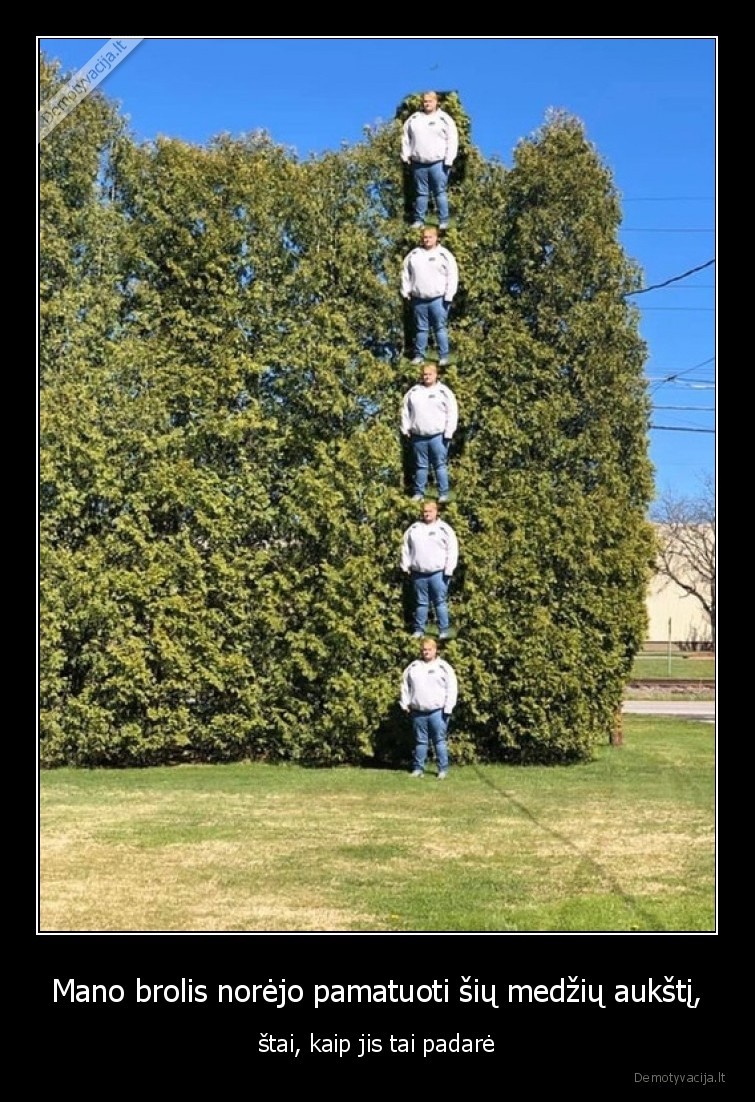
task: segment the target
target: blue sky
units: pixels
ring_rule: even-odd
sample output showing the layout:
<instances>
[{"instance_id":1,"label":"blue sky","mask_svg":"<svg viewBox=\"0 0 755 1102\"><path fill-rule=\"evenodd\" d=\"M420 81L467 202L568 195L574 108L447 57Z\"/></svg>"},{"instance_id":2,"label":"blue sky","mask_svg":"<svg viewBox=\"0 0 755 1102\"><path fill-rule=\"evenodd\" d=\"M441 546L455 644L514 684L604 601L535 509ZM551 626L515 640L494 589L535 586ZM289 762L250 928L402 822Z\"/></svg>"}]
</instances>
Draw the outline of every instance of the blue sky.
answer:
<instances>
[{"instance_id":1,"label":"blue sky","mask_svg":"<svg viewBox=\"0 0 755 1102\"><path fill-rule=\"evenodd\" d=\"M622 245L644 270L646 286L674 281L635 298L641 309L641 331L650 351L646 368L654 408L650 444L658 494L698 495L701 475L715 472L716 446L715 377L717 339L715 275L717 150L717 38L145 38L99 85L101 91L119 103L137 141L162 135L201 144L223 131L236 135L260 128L304 157L361 140L364 126L391 119L405 94L422 89L457 90L472 121L472 139L485 155L511 165L515 145L542 125L548 107L563 108L582 119L588 136L611 171L623 203ZM108 42L108 38L42 38L38 41L46 56L59 59L67 75L84 65Z\"/></svg>"}]
</instances>

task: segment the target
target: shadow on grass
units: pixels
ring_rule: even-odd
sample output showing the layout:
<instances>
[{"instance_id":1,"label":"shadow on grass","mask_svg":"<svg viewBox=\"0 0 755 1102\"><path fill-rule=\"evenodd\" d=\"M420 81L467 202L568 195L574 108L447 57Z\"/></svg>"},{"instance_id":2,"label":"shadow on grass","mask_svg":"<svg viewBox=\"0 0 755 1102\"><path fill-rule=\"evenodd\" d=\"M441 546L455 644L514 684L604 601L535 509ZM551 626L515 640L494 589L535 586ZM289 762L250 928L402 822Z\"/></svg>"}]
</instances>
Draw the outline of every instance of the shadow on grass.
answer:
<instances>
[{"instance_id":1,"label":"shadow on grass","mask_svg":"<svg viewBox=\"0 0 755 1102\"><path fill-rule=\"evenodd\" d=\"M643 923L659 932L664 932L665 927L657 921L653 912L645 909L637 903L636 899L625 891L614 878L607 874L603 866L573 842L571 838L545 824L511 793L500 788L491 777L485 775L480 767L474 764L467 767L473 770L481 783L491 789L501 798L507 802L544 834L553 839L564 849L576 854L588 869L608 886L613 894L621 900L630 912L634 913Z\"/></svg>"}]
</instances>

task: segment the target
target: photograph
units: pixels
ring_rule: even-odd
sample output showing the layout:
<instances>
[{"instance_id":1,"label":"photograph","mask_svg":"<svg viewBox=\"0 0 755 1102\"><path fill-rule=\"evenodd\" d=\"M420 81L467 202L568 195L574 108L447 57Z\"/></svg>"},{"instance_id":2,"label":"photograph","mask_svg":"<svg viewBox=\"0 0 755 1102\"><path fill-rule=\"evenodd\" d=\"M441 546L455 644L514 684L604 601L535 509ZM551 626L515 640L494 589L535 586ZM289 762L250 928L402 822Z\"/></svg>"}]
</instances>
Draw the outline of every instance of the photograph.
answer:
<instances>
[{"instance_id":1,"label":"photograph","mask_svg":"<svg viewBox=\"0 0 755 1102\"><path fill-rule=\"evenodd\" d=\"M246 1027L254 1066L324 1075L373 1066L418 1076L466 1061L499 1069L547 1028L552 1063L531 1056L505 1072L511 1085L561 1084L583 1033L602 1046L617 1032L631 1039L611 1064L579 1069L578 1090L731 1085L731 1046L720 1025L727 994L720 959L716 641L718 37L37 37L37 701L35 950L41 959L38 1000L60 1044L86 1021L104 1038L117 1022Z\"/></svg>"}]
</instances>

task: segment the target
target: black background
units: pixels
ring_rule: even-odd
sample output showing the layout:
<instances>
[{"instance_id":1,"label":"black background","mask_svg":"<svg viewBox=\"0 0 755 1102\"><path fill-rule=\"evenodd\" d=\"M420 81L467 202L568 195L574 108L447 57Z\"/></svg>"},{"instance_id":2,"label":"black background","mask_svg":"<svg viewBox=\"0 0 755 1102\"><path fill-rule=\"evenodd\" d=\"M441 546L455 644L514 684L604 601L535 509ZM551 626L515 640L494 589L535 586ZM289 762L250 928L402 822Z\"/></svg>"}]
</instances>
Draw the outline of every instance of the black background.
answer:
<instances>
[{"instance_id":1,"label":"black background","mask_svg":"<svg viewBox=\"0 0 755 1102\"><path fill-rule=\"evenodd\" d=\"M158 1084L216 1090L225 1084L256 1093L296 1080L312 1086L353 1080L363 1085L400 1090L405 1081L427 1082L428 1087L484 1093L552 1086L595 1098L615 1089L658 1089L637 1075L726 1076L726 1081L704 1084L707 1090L734 1086L733 1062L741 1046L733 1010L739 983L747 995L740 961L723 952L721 934L658 935L440 934L170 934L37 935L34 1016L43 1038L42 1073L54 1071L83 1055L90 1082L151 1090ZM448 981L447 1003L332 1003L314 1008L314 984L386 984L390 981L416 985ZM603 988L603 1008L594 1003L508 1003L508 984L555 985L562 979ZM216 995L218 983L245 984L299 984L304 990L303 1002L279 1007L262 1001L219 1005ZM691 982L693 1009L683 1003L616 1003L613 995L618 984L664 983ZM144 984L206 985L207 1002L136 1002L137 979ZM56 977L64 985L121 984L126 994L121 1003L83 1002L53 996ZM494 1053L423 1055L423 1038L451 1038L456 1036L493 1039ZM497 1008L485 1003L462 1003L458 994L463 981L496 986ZM301 1055L259 1052L260 1034L295 1038ZM350 1040L352 1049L344 1056L309 1051L310 1035ZM389 1052L389 1036L415 1038L415 1053ZM359 1057L362 1035L382 1040L384 1051ZM684 1082L700 1090L701 1080Z\"/></svg>"}]
</instances>

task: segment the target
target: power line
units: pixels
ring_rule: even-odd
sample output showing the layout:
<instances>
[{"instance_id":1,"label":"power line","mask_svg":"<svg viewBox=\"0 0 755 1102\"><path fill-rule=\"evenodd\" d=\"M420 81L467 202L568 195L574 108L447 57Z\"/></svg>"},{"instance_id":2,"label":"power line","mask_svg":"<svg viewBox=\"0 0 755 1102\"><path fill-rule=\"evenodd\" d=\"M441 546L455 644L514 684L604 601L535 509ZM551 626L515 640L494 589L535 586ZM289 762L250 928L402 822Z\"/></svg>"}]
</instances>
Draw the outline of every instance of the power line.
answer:
<instances>
[{"instance_id":1,"label":"power line","mask_svg":"<svg viewBox=\"0 0 755 1102\"><path fill-rule=\"evenodd\" d=\"M714 361L716 357L710 357L708 359L681 371L671 374L660 380L651 391L651 394L661 386L667 383L677 380L683 376L708 364Z\"/></svg>"},{"instance_id":2,"label":"power line","mask_svg":"<svg viewBox=\"0 0 755 1102\"><path fill-rule=\"evenodd\" d=\"M673 405L659 405L657 406L653 406L654 411L663 410L685 411L706 412L711 412L715 411L715 407L704 407L685 405L681 406Z\"/></svg>"},{"instance_id":3,"label":"power line","mask_svg":"<svg viewBox=\"0 0 755 1102\"><path fill-rule=\"evenodd\" d=\"M716 384L714 380L701 380L691 381L686 380L676 382L672 385L681 389L688 389L701 390L714 389ZM648 384L655 382L663 382L663 378L645 377Z\"/></svg>"},{"instance_id":4,"label":"power line","mask_svg":"<svg viewBox=\"0 0 755 1102\"><path fill-rule=\"evenodd\" d=\"M713 378L710 379L699 378L695 379L686 379L677 385L683 386L687 386L699 384L715 384L716 380ZM675 376L667 374L660 376L646 376L647 382L663 382ZM687 375L690 371L694 370L703 365L698 365L694 368L684 370Z\"/></svg>"},{"instance_id":5,"label":"power line","mask_svg":"<svg viewBox=\"0 0 755 1102\"><path fill-rule=\"evenodd\" d=\"M670 375L663 375L663 379L675 378L680 375L684 374L688 374L692 371L714 362L716 358L714 355L704 361Z\"/></svg>"},{"instance_id":6,"label":"power line","mask_svg":"<svg viewBox=\"0 0 755 1102\"><path fill-rule=\"evenodd\" d=\"M705 360L690 367L674 373L667 377L669 380L679 378L690 373L691 372L709 364L715 361L715 357L711 356Z\"/></svg>"},{"instance_id":7,"label":"power line","mask_svg":"<svg viewBox=\"0 0 755 1102\"><path fill-rule=\"evenodd\" d=\"M630 292L625 296L639 294L662 288L686 278L692 274L707 268L716 263L714 258L679 275L670 278L660 283L643 288L636 291Z\"/></svg>"},{"instance_id":8,"label":"power line","mask_svg":"<svg viewBox=\"0 0 755 1102\"><path fill-rule=\"evenodd\" d=\"M649 228L643 227L620 227L625 232L660 233L714 233L716 228L661 228L653 227Z\"/></svg>"},{"instance_id":9,"label":"power line","mask_svg":"<svg viewBox=\"0 0 755 1102\"><path fill-rule=\"evenodd\" d=\"M696 428L686 428L674 426L660 425L652 424L648 427L652 430L687 432L712 434L716 433L714 429Z\"/></svg>"}]
</instances>

